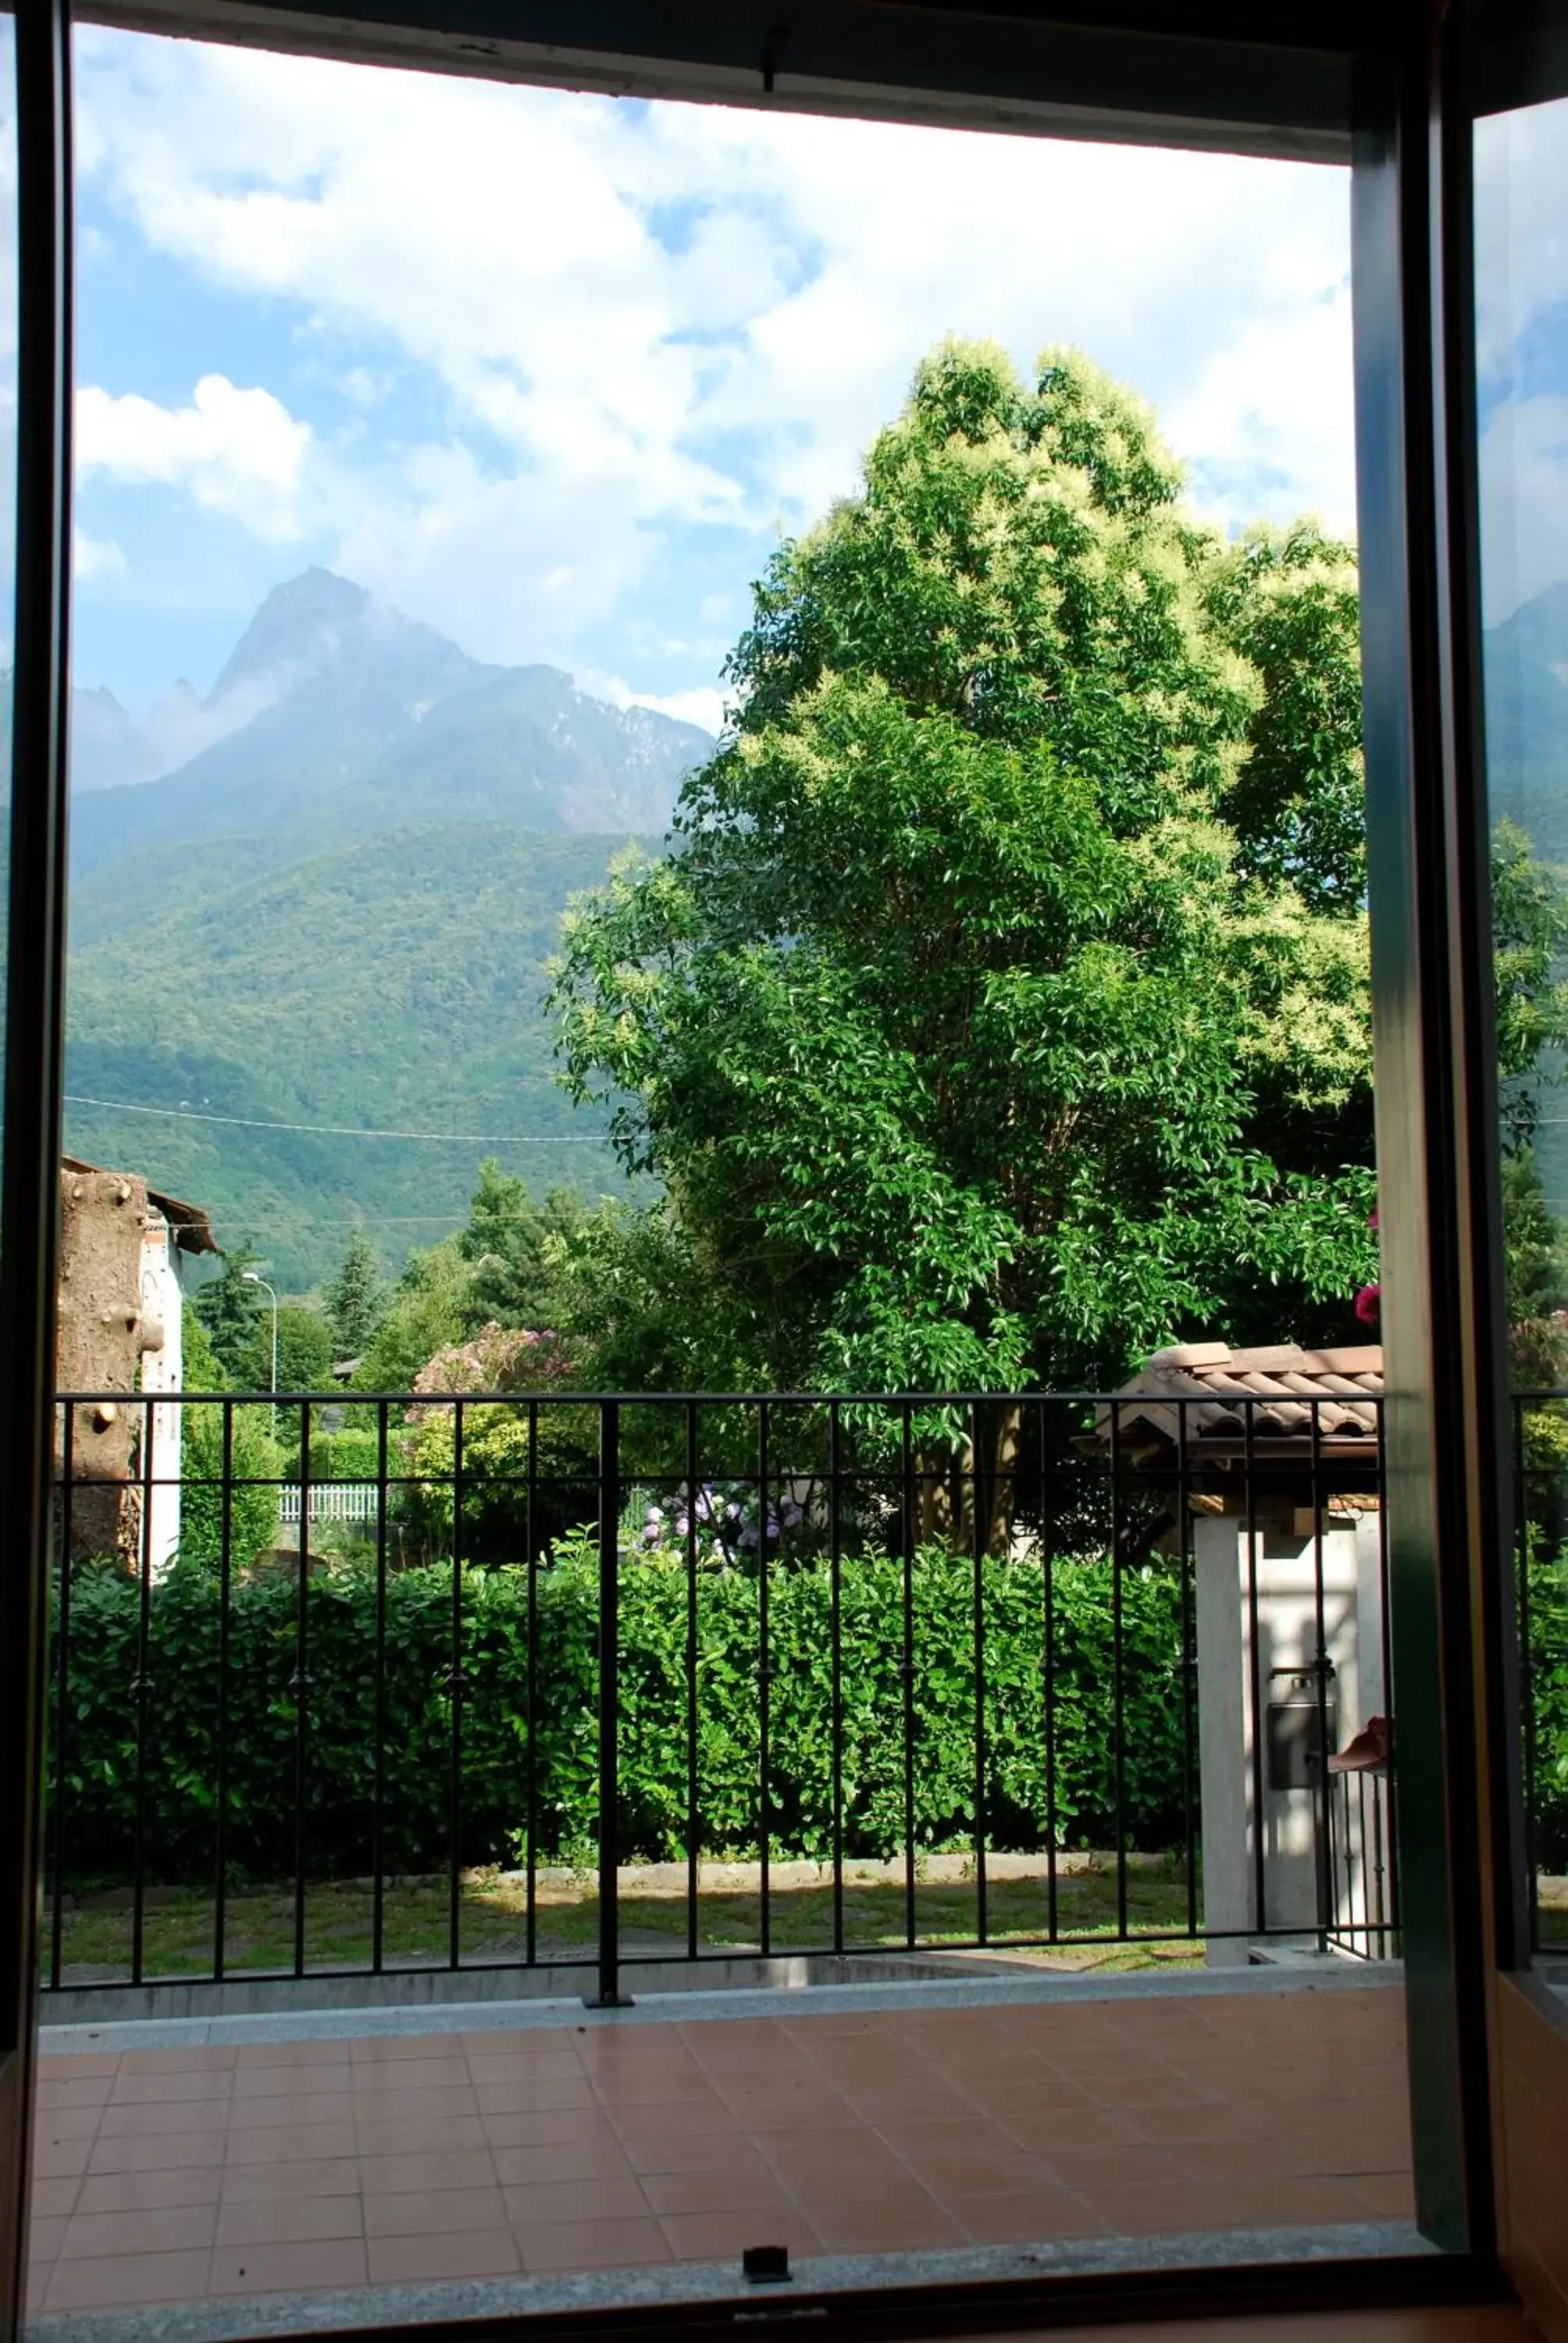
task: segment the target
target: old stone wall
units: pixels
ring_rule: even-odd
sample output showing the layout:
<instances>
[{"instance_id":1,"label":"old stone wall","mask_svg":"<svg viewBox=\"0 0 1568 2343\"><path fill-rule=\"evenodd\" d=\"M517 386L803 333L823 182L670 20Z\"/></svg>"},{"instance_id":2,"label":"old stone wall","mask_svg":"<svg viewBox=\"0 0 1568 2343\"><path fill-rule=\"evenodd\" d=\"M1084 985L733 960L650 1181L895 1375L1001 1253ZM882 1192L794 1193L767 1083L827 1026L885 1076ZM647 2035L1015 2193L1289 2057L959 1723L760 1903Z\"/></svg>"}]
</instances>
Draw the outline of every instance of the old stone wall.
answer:
<instances>
[{"instance_id":1,"label":"old stone wall","mask_svg":"<svg viewBox=\"0 0 1568 2343\"><path fill-rule=\"evenodd\" d=\"M136 1175L65 1169L61 1172L62 1222L55 1388L65 1391L132 1394L137 1387L142 1331L142 1249L148 1212L147 1184ZM136 1411L108 1397L73 1409L69 1548L74 1554L118 1553L132 1560L139 1547L140 1506L132 1474Z\"/></svg>"}]
</instances>

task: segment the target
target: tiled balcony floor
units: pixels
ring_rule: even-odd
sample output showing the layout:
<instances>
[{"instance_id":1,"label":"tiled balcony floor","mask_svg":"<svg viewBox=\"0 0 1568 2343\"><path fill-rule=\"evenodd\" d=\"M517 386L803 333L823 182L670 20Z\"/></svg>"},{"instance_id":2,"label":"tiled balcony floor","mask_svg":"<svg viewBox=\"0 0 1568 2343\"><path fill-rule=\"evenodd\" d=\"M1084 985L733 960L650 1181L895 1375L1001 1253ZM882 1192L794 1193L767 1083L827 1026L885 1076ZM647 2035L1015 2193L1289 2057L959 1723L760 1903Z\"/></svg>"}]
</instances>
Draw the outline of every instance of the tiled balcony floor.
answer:
<instances>
[{"instance_id":1,"label":"tiled balcony floor","mask_svg":"<svg viewBox=\"0 0 1568 2343\"><path fill-rule=\"evenodd\" d=\"M695 2018L646 2004L626 2020L467 2032L366 2033L325 2039L256 2039L50 2057L43 2061L35 2189L33 2307L44 2315L281 2292L736 2260L749 2244L784 2244L800 2258L1408 2218L1412 2210L1402 1992L1386 1985L1073 1998L965 2006L805 2007L799 2016Z\"/></svg>"}]
</instances>

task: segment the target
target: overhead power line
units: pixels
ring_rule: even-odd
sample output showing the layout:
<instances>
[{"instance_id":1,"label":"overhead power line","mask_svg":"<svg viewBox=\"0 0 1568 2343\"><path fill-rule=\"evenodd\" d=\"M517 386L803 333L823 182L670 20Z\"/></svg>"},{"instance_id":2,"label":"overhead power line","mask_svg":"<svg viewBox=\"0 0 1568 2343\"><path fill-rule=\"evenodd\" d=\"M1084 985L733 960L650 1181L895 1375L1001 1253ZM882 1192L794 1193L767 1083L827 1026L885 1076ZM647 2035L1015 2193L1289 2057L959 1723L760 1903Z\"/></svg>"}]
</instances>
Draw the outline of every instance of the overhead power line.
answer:
<instances>
[{"instance_id":1,"label":"overhead power line","mask_svg":"<svg viewBox=\"0 0 1568 2343\"><path fill-rule=\"evenodd\" d=\"M313 1135L345 1136L378 1140L428 1141L439 1143L543 1147L583 1144L608 1145L608 1134L586 1133L540 1137L521 1134L461 1133L324 1125L254 1118L242 1118L180 1108L160 1107L66 1093L66 1103L142 1115L199 1121L205 1123Z\"/></svg>"}]
</instances>

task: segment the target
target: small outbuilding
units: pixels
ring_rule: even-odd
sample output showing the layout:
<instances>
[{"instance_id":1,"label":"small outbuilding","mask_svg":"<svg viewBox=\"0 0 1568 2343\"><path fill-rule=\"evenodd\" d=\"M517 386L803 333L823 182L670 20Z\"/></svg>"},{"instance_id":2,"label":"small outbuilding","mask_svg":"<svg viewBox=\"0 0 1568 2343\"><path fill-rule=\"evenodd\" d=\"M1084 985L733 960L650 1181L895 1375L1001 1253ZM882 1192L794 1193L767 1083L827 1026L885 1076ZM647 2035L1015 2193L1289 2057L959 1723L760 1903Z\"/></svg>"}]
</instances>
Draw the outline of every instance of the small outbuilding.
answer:
<instances>
[{"instance_id":1,"label":"small outbuilding","mask_svg":"<svg viewBox=\"0 0 1568 2343\"><path fill-rule=\"evenodd\" d=\"M1155 1480L1181 1528L1171 1534L1194 1559L1204 1918L1211 1966L1275 1956L1292 1941L1374 1957L1391 1949L1393 1905L1387 1582L1379 1490L1383 1356L1377 1344L1315 1350L1291 1343L1242 1348L1208 1342L1156 1353L1097 1418L1093 1443L1123 1471Z\"/></svg>"}]
</instances>

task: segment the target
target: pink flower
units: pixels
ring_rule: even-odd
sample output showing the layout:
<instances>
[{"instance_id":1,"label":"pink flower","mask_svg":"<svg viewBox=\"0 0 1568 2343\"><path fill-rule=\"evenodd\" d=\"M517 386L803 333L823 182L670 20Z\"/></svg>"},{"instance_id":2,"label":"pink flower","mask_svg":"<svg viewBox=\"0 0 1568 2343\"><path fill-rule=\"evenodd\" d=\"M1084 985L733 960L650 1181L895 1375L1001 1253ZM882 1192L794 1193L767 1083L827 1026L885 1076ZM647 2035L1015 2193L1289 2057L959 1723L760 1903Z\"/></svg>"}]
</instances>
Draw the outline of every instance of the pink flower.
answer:
<instances>
[{"instance_id":1,"label":"pink flower","mask_svg":"<svg viewBox=\"0 0 1568 2343\"><path fill-rule=\"evenodd\" d=\"M1380 1324L1381 1286L1377 1282L1362 1286L1355 1296L1353 1306L1356 1317L1363 1324L1375 1331Z\"/></svg>"}]
</instances>

